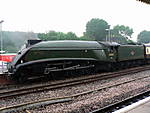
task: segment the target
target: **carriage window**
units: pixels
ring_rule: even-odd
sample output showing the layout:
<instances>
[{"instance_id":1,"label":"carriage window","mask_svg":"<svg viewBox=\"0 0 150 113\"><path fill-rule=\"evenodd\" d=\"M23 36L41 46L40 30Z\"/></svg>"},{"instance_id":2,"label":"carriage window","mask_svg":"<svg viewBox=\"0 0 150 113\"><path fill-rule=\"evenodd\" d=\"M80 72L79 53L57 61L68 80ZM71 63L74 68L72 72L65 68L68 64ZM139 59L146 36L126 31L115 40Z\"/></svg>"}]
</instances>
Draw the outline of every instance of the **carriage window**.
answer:
<instances>
[{"instance_id":1,"label":"carriage window","mask_svg":"<svg viewBox=\"0 0 150 113\"><path fill-rule=\"evenodd\" d=\"M149 49L147 49L147 53L149 53Z\"/></svg>"}]
</instances>

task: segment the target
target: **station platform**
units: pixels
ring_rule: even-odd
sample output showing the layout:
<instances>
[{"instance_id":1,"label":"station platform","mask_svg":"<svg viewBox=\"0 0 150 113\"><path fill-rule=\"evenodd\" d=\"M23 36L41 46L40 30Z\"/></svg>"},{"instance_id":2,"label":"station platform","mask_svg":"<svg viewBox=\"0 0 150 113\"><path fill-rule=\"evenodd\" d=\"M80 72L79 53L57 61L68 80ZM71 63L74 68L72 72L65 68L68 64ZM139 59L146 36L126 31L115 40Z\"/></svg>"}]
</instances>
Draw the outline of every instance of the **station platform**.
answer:
<instances>
[{"instance_id":1,"label":"station platform","mask_svg":"<svg viewBox=\"0 0 150 113\"><path fill-rule=\"evenodd\" d=\"M141 105L136 108L135 108L130 111L125 113L150 113L150 101L146 103Z\"/></svg>"},{"instance_id":2,"label":"station platform","mask_svg":"<svg viewBox=\"0 0 150 113\"><path fill-rule=\"evenodd\" d=\"M146 98L137 102L123 108L112 113L150 113L150 96Z\"/></svg>"}]
</instances>

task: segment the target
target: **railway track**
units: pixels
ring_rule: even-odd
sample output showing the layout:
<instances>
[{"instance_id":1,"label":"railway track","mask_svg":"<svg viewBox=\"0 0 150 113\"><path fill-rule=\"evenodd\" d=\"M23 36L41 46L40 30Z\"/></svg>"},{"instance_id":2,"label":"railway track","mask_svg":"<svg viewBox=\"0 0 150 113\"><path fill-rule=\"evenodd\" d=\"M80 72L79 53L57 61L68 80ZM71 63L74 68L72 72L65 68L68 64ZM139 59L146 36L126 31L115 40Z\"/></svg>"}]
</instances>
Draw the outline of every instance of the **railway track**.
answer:
<instances>
[{"instance_id":1,"label":"railway track","mask_svg":"<svg viewBox=\"0 0 150 113\"><path fill-rule=\"evenodd\" d=\"M150 77L150 76L146 76L144 77L140 77L130 80L118 83L115 83L111 85L105 86L103 86L99 88L93 90L87 91L80 93L74 94L70 96L59 97L53 98L42 99L37 101L29 102L16 105L4 107L0 108L0 112L9 112L20 111L32 108L38 108L40 106L45 106L47 105L59 103L72 101L76 99L77 97L89 94L96 92L100 92L99 91L108 89L114 87L124 84L125 84L135 81L142 80L142 79ZM103 111L107 109L109 109L107 108L111 105L107 106L104 106L106 107L99 109L95 111L92 112L94 113L98 111L99 111L102 113L104 112L101 112L103 109ZM121 102L117 102L118 105ZM124 100L130 99L128 98ZM111 104L113 105L117 104L115 103L116 104ZM129 97L132 98L134 97Z\"/></svg>"},{"instance_id":2,"label":"railway track","mask_svg":"<svg viewBox=\"0 0 150 113\"><path fill-rule=\"evenodd\" d=\"M47 90L56 89L58 88L71 86L75 85L82 84L95 81L106 79L114 77L121 76L129 74L131 74L143 71L150 69L150 66L145 66L143 67L139 67L128 69L121 71L111 73L99 74L98 74L94 76L89 76L80 78L72 79L74 80L69 80L58 82L46 84L35 85L26 87L22 87L13 89L1 90L0 93L0 99L9 97L13 97L17 96L22 95L33 93L41 92Z\"/></svg>"}]
</instances>

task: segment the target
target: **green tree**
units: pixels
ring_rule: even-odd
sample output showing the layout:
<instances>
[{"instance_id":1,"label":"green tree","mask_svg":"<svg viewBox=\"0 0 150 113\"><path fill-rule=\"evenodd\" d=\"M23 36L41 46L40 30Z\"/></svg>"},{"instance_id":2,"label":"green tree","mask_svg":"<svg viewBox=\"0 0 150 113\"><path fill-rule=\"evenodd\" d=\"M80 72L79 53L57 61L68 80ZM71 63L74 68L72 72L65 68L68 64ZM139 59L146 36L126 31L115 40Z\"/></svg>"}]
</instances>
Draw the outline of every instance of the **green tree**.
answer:
<instances>
[{"instance_id":1,"label":"green tree","mask_svg":"<svg viewBox=\"0 0 150 113\"><path fill-rule=\"evenodd\" d=\"M130 39L133 33L133 29L127 26L121 25L116 25L116 27L115 25L111 31L111 36L113 41L123 44L131 43L132 41Z\"/></svg>"},{"instance_id":2,"label":"green tree","mask_svg":"<svg viewBox=\"0 0 150 113\"><path fill-rule=\"evenodd\" d=\"M90 41L94 41L94 39L92 38L90 38L84 35L84 36L79 37L78 39L81 40Z\"/></svg>"},{"instance_id":3,"label":"green tree","mask_svg":"<svg viewBox=\"0 0 150 113\"><path fill-rule=\"evenodd\" d=\"M22 46L26 41L26 40L31 39L38 39L37 36L37 34L32 32L22 32L14 31L16 32L7 31L3 31L2 35L3 39L3 49L8 52L17 52Z\"/></svg>"},{"instance_id":4,"label":"green tree","mask_svg":"<svg viewBox=\"0 0 150 113\"><path fill-rule=\"evenodd\" d=\"M49 31L46 35L45 39L46 38L45 40L57 40L58 39L57 35L58 37L58 33L54 31Z\"/></svg>"},{"instance_id":5,"label":"green tree","mask_svg":"<svg viewBox=\"0 0 150 113\"><path fill-rule=\"evenodd\" d=\"M78 38L75 33L71 32L69 32L66 34L62 32L59 32L51 31L47 33L40 33L38 34L38 38L40 38L42 40L78 40Z\"/></svg>"},{"instance_id":6,"label":"green tree","mask_svg":"<svg viewBox=\"0 0 150 113\"><path fill-rule=\"evenodd\" d=\"M38 33L38 38L42 40L46 40L46 34L44 33Z\"/></svg>"},{"instance_id":7,"label":"green tree","mask_svg":"<svg viewBox=\"0 0 150 113\"><path fill-rule=\"evenodd\" d=\"M113 31L113 35L118 36L123 36L125 38L131 38L131 36L133 33L133 29L127 26L121 25L118 25L114 26L112 33Z\"/></svg>"},{"instance_id":8,"label":"green tree","mask_svg":"<svg viewBox=\"0 0 150 113\"><path fill-rule=\"evenodd\" d=\"M38 34L38 38L40 38L42 40L57 40L58 38L58 33L54 31L50 31L47 33L40 33Z\"/></svg>"},{"instance_id":9,"label":"green tree","mask_svg":"<svg viewBox=\"0 0 150 113\"><path fill-rule=\"evenodd\" d=\"M78 38L75 33L71 32L68 32L66 35L66 39L69 40L78 40Z\"/></svg>"},{"instance_id":10,"label":"green tree","mask_svg":"<svg viewBox=\"0 0 150 113\"><path fill-rule=\"evenodd\" d=\"M66 34L62 32L57 32L57 35L55 40L65 40L66 38Z\"/></svg>"},{"instance_id":11,"label":"green tree","mask_svg":"<svg viewBox=\"0 0 150 113\"><path fill-rule=\"evenodd\" d=\"M138 34L137 41L140 43L150 43L150 31L147 31L145 30L143 31Z\"/></svg>"},{"instance_id":12,"label":"green tree","mask_svg":"<svg viewBox=\"0 0 150 113\"><path fill-rule=\"evenodd\" d=\"M106 30L109 29L109 25L108 24L105 20L96 18L95 18L91 19L91 20L87 22L86 26L86 30L85 34L86 36L94 39L94 40L98 40L102 41L105 40L106 36L108 33Z\"/></svg>"},{"instance_id":13,"label":"green tree","mask_svg":"<svg viewBox=\"0 0 150 113\"><path fill-rule=\"evenodd\" d=\"M39 39L44 40L50 41L51 40L85 40L89 41L87 40L91 41L89 40L95 40L93 38L89 37L86 35L85 36L85 32L83 36L79 37L75 34L76 33L70 32L66 33L60 32L51 31L47 33L39 33L38 36Z\"/></svg>"},{"instance_id":14,"label":"green tree","mask_svg":"<svg viewBox=\"0 0 150 113\"><path fill-rule=\"evenodd\" d=\"M16 52L17 51L17 47L15 45L11 40L10 38L12 38L7 36L8 35L3 34L3 50L7 52Z\"/></svg>"}]
</instances>

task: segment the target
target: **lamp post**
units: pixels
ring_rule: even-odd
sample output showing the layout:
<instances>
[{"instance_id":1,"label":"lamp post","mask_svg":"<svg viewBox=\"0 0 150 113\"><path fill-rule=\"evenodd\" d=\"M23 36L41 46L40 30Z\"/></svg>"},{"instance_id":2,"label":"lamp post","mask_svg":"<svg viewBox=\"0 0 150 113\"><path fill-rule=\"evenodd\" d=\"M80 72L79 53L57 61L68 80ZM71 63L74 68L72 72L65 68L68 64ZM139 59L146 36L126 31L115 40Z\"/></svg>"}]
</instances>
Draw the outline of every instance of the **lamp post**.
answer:
<instances>
[{"instance_id":1,"label":"lamp post","mask_svg":"<svg viewBox=\"0 0 150 113\"><path fill-rule=\"evenodd\" d=\"M112 31L111 26L112 25L108 25L108 29L104 29L107 31L106 40L107 41L111 42L111 29Z\"/></svg>"},{"instance_id":2,"label":"lamp post","mask_svg":"<svg viewBox=\"0 0 150 113\"><path fill-rule=\"evenodd\" d=\"M108 34L106 36L106 41L111 42L112 42L111 39L111 33L112 29L108 28L110 29L106 29L106 30Z\"/></svg>"},{"instance_id":3,"label":"lamp post","mask_svg":"<svg viewBox=\"0 0 150 113\"><path fill-rule=\"evenodd\" d=\"M3 44L2 31L2 23L5 21L3 20L0 21L0 25L1 37L1 55L3 52ZM3 57L2 59L2 74L3 72ZM1 56L2 58L2 55Z\"/></svg>"},{"instance_id":4,"label":"lamp post","mask_svg":"<svg viewBox=\"0 0 150 113\"><path fill-rule=\"evenodd\" d=\"M109 29L109 42L111 42L111 29Z\"/></svg>"},{"instance_id":5,"label":"lamp post","mask_svg":"<svg viewBox=\"0 0 150 113\"><path fill-rule=\"evenodd\" d=\"M106 29L107 33L106 37L106 41L111 42L111 29Z\"/></svg>"},{"instance_id":6,"label":"lamp post","mask_svg":"<svg viewBox=\"0 0 150 113\"><path fill-rule=\"evenodd\" d=\"M3 45L2 32L2 24L4 21L5 20L1 20L0 23L1 36L1 53L3 50Z\"/></svg>"}]
</instances>

